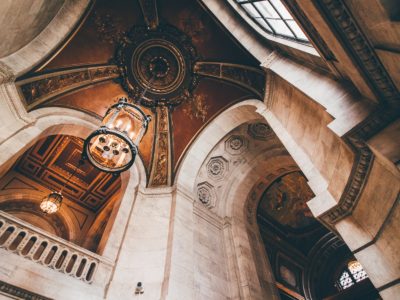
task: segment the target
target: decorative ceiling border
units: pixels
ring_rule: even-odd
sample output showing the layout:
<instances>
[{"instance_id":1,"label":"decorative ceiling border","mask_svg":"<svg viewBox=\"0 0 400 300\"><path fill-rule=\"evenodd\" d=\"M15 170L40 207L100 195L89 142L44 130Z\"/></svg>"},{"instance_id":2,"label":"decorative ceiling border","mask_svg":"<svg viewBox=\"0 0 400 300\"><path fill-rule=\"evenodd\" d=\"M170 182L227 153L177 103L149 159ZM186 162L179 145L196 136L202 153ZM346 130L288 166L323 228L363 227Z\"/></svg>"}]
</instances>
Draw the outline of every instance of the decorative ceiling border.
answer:
<instances>
[{"instance_id":1,"label":"decorative ceiling border","mask_svg":"<svg viewBox=\"0 0 400 300\"><path fill-rule=\"evenodd\" d=\"M16 84L20 93L22 94L27 110L31 110L42 104L63 94L81 89L90 85L120 77L120 69L115 65L101 65L99 66L86 66L76 67L38 75L36 74L28 78L19 80Z\"/></svg>"},{"instance_id":2,"label":"decorative ceiling border","mask_svg":"<svg viewBox=\"0 0 400 300\"><path fill-rule=\"evenodd\" d=\"M18 299L39 300L53 300L50 298L48 298L40 295L21 288L10 284L3 281L0 281L0 294L5 294L13 296L18 298Z\"/></svg>"},{"instance_id":3,"label":"decorative ceiling border","mask_svg":"<svg viewBox=\"0 0 400 300\"><path fill-rule=\"evenodd\" d=\"M250 66L229 63L217 62L209 62L204 61L200 62L196 62L194 69L194 73L207 77L215 78L226 81L231 82L240 86L256 94L260 99L264 99L265 87L265 79L266 75L264 71Z\"/></svg>"},{"instance_id":4,"label":"decorative ceiling border","mask_svg":"<svg viewBox=\"0 0 400 300\"><path fill-rule=\"evenodd\" d=\"M337 205L325 213L320 218L320 220L329 227L351 214L358 202L366 182L368 181L368 176L374 160L374 155L366 143L366 141L385 127L396 118L398 117L398 112L393 110L390 111L382 109L381 110L377 110L344 137L346 141L352 148L356 156L350 176L344 191Z\"/></svg>"},{"instance_id":5,"label":"decorative ceiling border","mask_svg":"<svg viewBox=\"0 0 400 300\"><path fill-rule=\"evenodd\" d=\"M343 0L314 0L315 5L322 11L341 38L341 42L351 55L353 60L357 62L358 67L362 70L364 76L373 89L380 101L387 102L393 104L398 102L400 98L400 94L379 58L370 42L364 34L349 10Z\"/></svg>"}]
</instances>

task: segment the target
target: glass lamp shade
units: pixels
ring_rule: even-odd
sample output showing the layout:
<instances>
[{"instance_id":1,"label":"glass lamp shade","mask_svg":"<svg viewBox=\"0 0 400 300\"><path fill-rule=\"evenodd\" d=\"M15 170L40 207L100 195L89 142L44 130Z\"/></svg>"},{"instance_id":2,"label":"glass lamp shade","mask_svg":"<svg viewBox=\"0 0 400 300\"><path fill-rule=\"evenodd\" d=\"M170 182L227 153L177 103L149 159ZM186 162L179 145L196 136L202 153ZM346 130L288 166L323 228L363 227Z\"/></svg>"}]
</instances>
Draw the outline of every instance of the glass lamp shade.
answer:
<instances>
[{"instance_id":1,"label":"glass lamp shade","mask_svg":"<svg viewBox=\"0 0 400 300\"><path fill-rule=\"evenodd\" d=\"M63 197L61 193L56 192L52 192L43 199L40 205L41 210L45 213L48 214L52 214L58 211L61 206Z\"/></svg>"},{"instance_id":2,"label":"glass lamp shade","mask_svg":"<svg viewBox=\"0 0 400 300\"><path fill-rule=\"evenodd\" d=\"M128 102L126 98L121 98L118 103L110 107L103 119L101 127L88 136L84 143L83 158L89 160L90 163L100 170L111 173L118 173L129 169L132 165L138 152L138 148L139 144L147 130L150 116L146 116L140 108Z\"/></svg>"}]
</instances>

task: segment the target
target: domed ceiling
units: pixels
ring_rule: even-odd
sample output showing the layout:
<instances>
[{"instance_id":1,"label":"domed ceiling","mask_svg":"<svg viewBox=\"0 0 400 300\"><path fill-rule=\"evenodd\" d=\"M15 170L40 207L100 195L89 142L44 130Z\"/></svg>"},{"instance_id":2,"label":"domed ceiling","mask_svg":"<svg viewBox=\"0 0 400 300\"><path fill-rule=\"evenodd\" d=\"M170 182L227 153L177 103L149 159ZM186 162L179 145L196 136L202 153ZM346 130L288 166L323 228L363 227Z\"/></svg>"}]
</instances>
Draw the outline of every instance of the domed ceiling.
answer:
<instances>
[{"instance_id":1,"label":"domed ceiling","mask_svg":"<svg viewBox=\"0 0 400 300\"><path fill-rule=\"evenodd\" d=\"M145 113L152 115L152 121L140 147L140 155L148 174L148 186L170 185L180 161L191 142L205 125L224 109L233 104L246 99L263 99L265 75L259 67L259 63L244 50L197 0L119 0L113 1L99 0L92 5L76 30L63 45L38 67L19 79L17 84L29 111L45 107L65 107L83 111L101 119L107 108L117 100L119 96L128 95L131 100L142 107Z\"/></svg>"}]
</instances>

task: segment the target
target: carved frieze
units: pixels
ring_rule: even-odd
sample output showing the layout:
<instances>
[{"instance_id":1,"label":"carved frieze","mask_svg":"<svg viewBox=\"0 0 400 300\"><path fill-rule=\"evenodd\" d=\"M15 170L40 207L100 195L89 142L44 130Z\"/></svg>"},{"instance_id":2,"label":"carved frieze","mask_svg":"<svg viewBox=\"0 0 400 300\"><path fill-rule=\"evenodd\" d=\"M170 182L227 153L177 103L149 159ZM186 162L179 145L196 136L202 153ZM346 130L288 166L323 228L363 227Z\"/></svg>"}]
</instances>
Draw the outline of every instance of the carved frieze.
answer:
<instances>
[{"instance_id":1,"label":"carved frieze","mask_svg":"<svg viewBox=\"0 0 400 300\"><path fill-rule=\"evenodd\" d=\"M248 66L242 65L225 63L213 62L197 62L194 68L194 72L200 75L208 77L216 78L234 83L256 94L260 99L264 99L265 87L265 74L262 70Z\"/></svg>"},{"instance_id":2,"label":"carved frieze","mask_svg":"<svg viewBox=\"0 0 400 300\"><path fill-rule=\"evenodd\" d=\"M106 66L85 67L73 68L66 70L37 75L18 81L17 85L24 97L28 110L30 110L41 104L54 98L62 94L80 89L94 83L101 82L107 80L111 80L120 76L120 71L116 65L108 65Z\"/></svg>"},{"instance_id":3,"label":"carved frieze","mask_svg":"<svg viewBox=\"0 0 400 300\"><path fill-rule=\"evenodd\" d=\"M51 300L51 298L48 298L29 291L13 285L7 283L3 281L0 281L0 291L2 294L6 294L12 296L12 298L17 299L38 300Z\"/></svg>"},{"instance_id":4,"label":"carved frieze","mask_svg":"<svg viewBox=\"0 0 400 300\"><path fill-rule=\"evenodd\" d=\"M372 86L375 93L379 99L392 103L398 102L400 98L400 94L379 58L371 44L362 31L343 0L325 0L319 1L313 0L318 5L328 18L337 31L352 57L357 63L367 78L369 84Z\"/></svg>"}]
</instances>

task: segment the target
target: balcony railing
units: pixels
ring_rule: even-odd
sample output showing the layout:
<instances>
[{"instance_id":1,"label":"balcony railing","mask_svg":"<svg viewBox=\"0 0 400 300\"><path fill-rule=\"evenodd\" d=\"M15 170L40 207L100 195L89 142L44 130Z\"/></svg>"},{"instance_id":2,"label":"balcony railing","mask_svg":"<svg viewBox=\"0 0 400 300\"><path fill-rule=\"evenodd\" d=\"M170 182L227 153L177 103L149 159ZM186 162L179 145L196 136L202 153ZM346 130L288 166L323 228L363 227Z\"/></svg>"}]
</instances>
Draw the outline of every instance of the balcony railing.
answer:
<instances>
[{"instance_id":1,"label":"balcony railing","mask_svg":"<svg viewBox=\"0 0 400 300\"><path fill-rule=\"evenodd\" d=\"M98 255L50 234L10 215L0 210L0 248L7 250L44 266L53 269L90 284L93 280L96 271L100 263L111 264Z\"/></svg>"}]
</instances>

